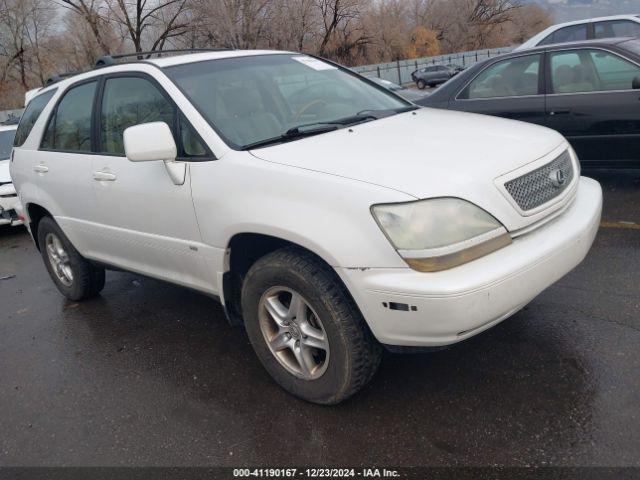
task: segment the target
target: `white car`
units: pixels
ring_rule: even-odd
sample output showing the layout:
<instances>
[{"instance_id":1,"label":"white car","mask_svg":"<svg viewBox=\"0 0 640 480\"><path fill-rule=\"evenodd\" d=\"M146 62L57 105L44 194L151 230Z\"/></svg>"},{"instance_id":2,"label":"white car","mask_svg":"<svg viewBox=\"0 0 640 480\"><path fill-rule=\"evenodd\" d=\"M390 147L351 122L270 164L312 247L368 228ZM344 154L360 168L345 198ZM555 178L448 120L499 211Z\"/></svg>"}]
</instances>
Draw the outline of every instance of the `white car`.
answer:
<instances>
[{"instance_id":1,"label":"white car","mask_svg":"<svg viewBox=\"0 0 640 480\"><path fill-rule=\"evenodd\" d=\"M22 224L22 221L19 219L15 209L18 202L18 198L10 176L9 165L13 142L17 125L0 125L0 226L5 225L10 225L14 226Z\"/></svg>"},{"instance_id":2,"label":"white car","mask_svg":"<svg viewBox=\"0 0 640 480\"><path fill-rule=\"evenodd\" d=\"M533 37L515 49L517 51L552 44L598 39L621 37L640 37L640 15L619 15L615 16L602 17L569 22L551 26Z\"/></svg>"},{"instance_id":3,"label":"white car","mask_svg":"<svg viewBox=\"0 0 640 480\"><path fill-rule=\"evenodd\" d=\"M76 301L99 294L105 283L105 267L128 270L218 296L232 324L243 324L263 366L284 389L311 402L334 404L350 396L368 382L380 363L382 347L446 346L471 337L508 318L584 260L599 227L602 195L598 182L580 176L579 161L564 138L552 130L508 120L418 107L337 65L303 54L267 51L224 51L183 55L114 65L80 74L43 89L27 106L17 133L11 170L19 193L23 215L54 283L65 297Z\"/></svg>"}]
</instances>

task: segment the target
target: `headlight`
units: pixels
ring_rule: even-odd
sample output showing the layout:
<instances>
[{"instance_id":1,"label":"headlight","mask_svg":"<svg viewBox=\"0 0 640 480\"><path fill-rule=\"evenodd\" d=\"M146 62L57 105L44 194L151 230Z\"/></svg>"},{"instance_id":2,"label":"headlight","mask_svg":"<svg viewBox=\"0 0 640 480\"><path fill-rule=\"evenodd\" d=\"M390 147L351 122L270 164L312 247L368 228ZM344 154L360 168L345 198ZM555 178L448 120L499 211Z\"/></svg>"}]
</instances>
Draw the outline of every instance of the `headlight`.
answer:
<instances>
[{"instance_id":1,"label":"headlight","mask_svg":"<svg viewBox=\"0 0 640 480\"><path fill-rule=\"evenodd\" d=\"M378 224L398 252L413 269L424 272L433 272L449 269L486 255L511 243L511 238L504 226L488 213L471 203L457 198L437 198L406 203L376 205L372 207L372 212Z\"/></svg>"}]
</instances>

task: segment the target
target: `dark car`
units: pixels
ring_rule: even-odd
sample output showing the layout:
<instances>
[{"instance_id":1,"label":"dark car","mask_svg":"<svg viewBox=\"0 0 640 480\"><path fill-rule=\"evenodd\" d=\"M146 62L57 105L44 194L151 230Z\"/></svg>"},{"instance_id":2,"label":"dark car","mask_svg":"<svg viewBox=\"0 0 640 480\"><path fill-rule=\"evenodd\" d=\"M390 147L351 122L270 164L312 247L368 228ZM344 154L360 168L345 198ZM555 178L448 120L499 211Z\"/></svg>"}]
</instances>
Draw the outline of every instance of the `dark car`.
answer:
<instances>
[{"instance_id":1,"label":"dark car","mask_svg":"<svg viewBox=\"0 0 640 480\"><path fill-rule=\"evenodd\" d=\"M466 67L456 64L447 64L446 66L452 70L453 70L456 75L466 69Z\"/></svg>"},{"instance_id":2,"label":"dark car","mask_svg":"<svg viewBox=\"0 0 640 480\"><path fill-rule=\"evenodd\" d=\"M414 71L411 75L412 79L421 90L428 86L433 87L444 83L454 76L459 73L459 71L446 65L433 65Z\"/></svg>"},{"instance_id":3,"label":"dark car","mask_svg":"<svg viewBox=\"0 0 640 480\"><path fill-rule=\"evenodd\" d=\"M596 167L640 167L640 40L626 38L588 41L547 46L496 57L471 67L417 103L424 106L494 115L539 124L557 130L567 138L585 165Z\"/></svg>"},{"instance_id":4,"label":"dark car","mask_svg":"<svg viewBox=\"0 0 640 480\"><path fill-rule=\"evenodd\" d=\"M407 100L414 102L423 98L429 93L425 92L418 91L414 89L409 89L387 80L379 78L374 77L370 77L369 80L370 80L392 92L393 92Z\"/></svg>"}]
</instances>

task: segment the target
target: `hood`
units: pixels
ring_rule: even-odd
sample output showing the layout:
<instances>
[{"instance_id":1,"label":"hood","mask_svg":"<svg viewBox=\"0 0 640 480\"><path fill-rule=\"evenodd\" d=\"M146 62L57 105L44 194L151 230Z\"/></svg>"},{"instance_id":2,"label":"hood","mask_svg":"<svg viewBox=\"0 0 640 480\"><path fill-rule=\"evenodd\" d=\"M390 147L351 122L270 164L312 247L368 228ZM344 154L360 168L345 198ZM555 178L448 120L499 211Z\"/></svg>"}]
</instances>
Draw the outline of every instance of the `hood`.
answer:
<instances>
[{"instance_id":1,"label":"hood","mask_svg":"<svg viewBox=\"0 0 640 480\"><path fill-rule=\"evenodd\" d=\"M482 182L491 186L494 179L544 156L566 141L555 131L526 123L494 117L444 110L423 108L418 110L312 137L252 151L253 155L265 160L335 175L386 187L420 198L454 194L470 183Z\"/></svg>"},{"instance_id":2,"label":"hood","mask_svg":"<svg viewBox=\"0 0 640 480\"><path fill-rule=\"evenodd\" d=\"M546 156L566 145L566 140L554 130L517 121L460 112L424 108L418 110L299 140L252 151L253 155L264 160L352 179L392 189L419 199L446 196L459 197L472 202L493 214L509 228L521 228L539 218L522 218L502 195L494 182L496 178Z\"/></svg>"},{"instance_id":3,"label":"hood","mask_svg":"<svg viewBox=\"0 0 640 480\"><path fill-rule=\"evenodd\" d=\"M11 180L10 176L9 167L10 161L8 160L0 160L0 184L10 182Z\"/></svg>"}]
</instances>

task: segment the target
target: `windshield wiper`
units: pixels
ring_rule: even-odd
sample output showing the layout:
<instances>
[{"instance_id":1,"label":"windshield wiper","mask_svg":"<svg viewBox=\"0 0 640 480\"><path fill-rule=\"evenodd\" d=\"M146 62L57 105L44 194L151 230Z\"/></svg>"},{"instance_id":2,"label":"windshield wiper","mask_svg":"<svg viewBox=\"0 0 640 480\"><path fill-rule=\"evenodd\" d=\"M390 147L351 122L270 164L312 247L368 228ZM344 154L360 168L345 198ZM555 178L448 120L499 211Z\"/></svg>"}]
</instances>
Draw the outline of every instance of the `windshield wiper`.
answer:
<instances>
[{"instance_id":1,"label":"windshield wiper","mask_svg":"<svg viewBox=\"0 0 640 480\"><path fill-rule=\"evenodd\" d=\"M300 138L324 133L336 130L342 127L379 119L387 117L396 114L410 111L420 108L414 105L402 107L396 109L376 110L363 110L354 115L349 116L329 121L317 122L305 124L290 128L282 134L277 136L251 143L242 147L242 150L247 150L264 147Z\"/></svg>"},{"instance_id":2,"label":"windshield wiper","mask_svg":"<svg viewBox=\"0 0 640 480\"><path fill-rule=\"evenodd\" d=\"M339 128L339 125L334 124L334 122L323 122L323 123L304 125L291 128L282 134L277 136L251 143L242 147L242 150L248 150L267 146L292 140L299 138L311 136L336 130Z\"/></svg>"}]
</instances>

